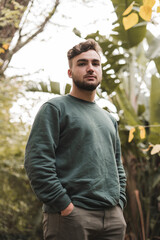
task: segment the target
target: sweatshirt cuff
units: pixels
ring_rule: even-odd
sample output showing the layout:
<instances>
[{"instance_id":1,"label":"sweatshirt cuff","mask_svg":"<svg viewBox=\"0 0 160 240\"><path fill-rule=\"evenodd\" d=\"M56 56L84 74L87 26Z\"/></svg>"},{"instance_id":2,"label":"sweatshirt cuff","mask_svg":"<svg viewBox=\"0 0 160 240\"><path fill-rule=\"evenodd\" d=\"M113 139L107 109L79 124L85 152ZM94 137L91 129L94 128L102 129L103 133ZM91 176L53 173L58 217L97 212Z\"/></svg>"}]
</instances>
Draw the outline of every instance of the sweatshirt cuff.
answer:
<instances>
[{"instance_id":1,"label":"sweatshirt cuff","mask_svg":"<svg viewBox=\"0 0 160 240\"><path fill-rule=\"evenodd\" d=\"M124 202L120 199L119 198L119 203L118 204L121 208L123 211L124 207Z\"/></svg>"},{"instance_id":2,"label":"sweatshirt cuff","mask_svg":"<svg viewBox=\"0 0 160 240\"><path fill-rule=\"evenodd\" d=\"M66 207L67 209L67 207L71 202L71 200L67 194L64 195L56 199L52 205L55 207L53 208L56 208L59 212L65 209Z\"/></svg>"}]
</instances>

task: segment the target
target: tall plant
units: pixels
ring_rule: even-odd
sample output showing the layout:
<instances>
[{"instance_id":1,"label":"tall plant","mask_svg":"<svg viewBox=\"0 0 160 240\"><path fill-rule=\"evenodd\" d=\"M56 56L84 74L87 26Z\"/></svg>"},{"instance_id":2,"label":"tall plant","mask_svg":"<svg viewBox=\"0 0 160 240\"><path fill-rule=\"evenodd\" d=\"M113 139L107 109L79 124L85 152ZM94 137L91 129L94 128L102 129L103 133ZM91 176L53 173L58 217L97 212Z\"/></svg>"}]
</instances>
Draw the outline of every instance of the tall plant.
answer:
<instances>
[{"instance_id":1,"label":"tall plant","mask_svg":"<svg viewBox=\"0 0 160 240\"><path fill-rule=\"evenodd\" d=\"M11 114L10 110L17 99L17 95L21 94L20 87L21 89L21 84L16 82L16 83L12 81L5 78L0 80L0 104L1 108L0 115L0 136L1 134L0 143L0 180L1 184L0 191L1 198L0 199L0 215L4 217L0 217L0 239L8 240L9 239L14 239L18 240L22 239L26 240L33 239L40 239L42 235L38 228L41 223L41 210L40 206L32 192L30 187L23 167L24 157L24 150L26 143L29 130L25 124L19 118L19 122L15 121L12 114Z\"/></svg>"}]
</instances>

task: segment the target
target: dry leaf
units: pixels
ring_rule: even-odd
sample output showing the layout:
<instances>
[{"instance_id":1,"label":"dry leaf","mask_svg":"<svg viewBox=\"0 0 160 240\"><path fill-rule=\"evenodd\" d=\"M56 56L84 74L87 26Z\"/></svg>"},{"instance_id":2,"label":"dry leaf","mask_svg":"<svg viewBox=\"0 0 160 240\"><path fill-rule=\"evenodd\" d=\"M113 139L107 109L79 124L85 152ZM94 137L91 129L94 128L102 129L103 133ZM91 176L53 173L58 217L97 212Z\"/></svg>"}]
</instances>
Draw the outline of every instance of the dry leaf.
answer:
<instances>
[{"instance_id":1,"label":"dry leaf","mask_svg":"<svg viewBox=\"0 0 160 240\"><path fill-rule=\"evenodd\" d=\"M135 128L131 128L130 133L129 131L129 135L128 142L131 142L133 140L134 136L133 132L134 133L135 132Z\"/></svg>"},{"instance_id":2,"label":"dry leaf","mask_svg":"<svg viewBox=\"0 0 160 240\"><path fill-rule=\"evenodd\" d=\"M140 17L146 21L150 21L151 20L152 12L152 8L151 7L147 5L144 5L140 7L140 9L139 13Z\"/></svg>"},{"instance_id":3,"label":"dry leaf","mask_svg":"<svg viewBox=\"0 0 160 240\"><path fill-rule=\"evenodd\" d=\"M143 5L147 5L151 7L151 8L155 5L156 1L157 0L143 0Z\"/></svg>"},{"instance_id":4,"label":"dry leaf","mask_svg":"<svg viewBox=\"0 0 160 240\"><path fill-rule=\"evenodd\" d=\"M2 48L0 48L0 54L3 53L5 53L5 50Z\"/></svg>"},{"instance_id":5,"label":"dry leaf","mask_svg":"<svg viewBox=\"0 0 160 240\"><path fill-rule=\"evenodd\" d=\"M7 43L6 43L2 45L3 49L7 50L9 48L9 44Z\"/></svg>"},{"instance_id":6,"label":"dry leaf","mask_svg":"<svg viewBox=\"0 0 160 240\"><path fill-rule=\"evenodd\" d=\"M123 18L123 23L125 30L128 30L129 29L138 23L139 17L138 19L138 14L134 13L132 13L128 16Z\"/></svg>"},{"instance_id":7,"label":"dry leaf","mask_svg":"<svg viewBox=\"0 0 160 240\"><path fill-rule=\"evenodd\" d=\"M160 152L160 144L157 144L153 146L151 153L151 155L153 155L159 152Z\"/></svg>"},{"instance_id":8,"label":"dry leaf","mask_svg":"<svg viewBox=\"0 0 160 240\"><path fill-rule=\"evenodd\" d=\"M3 65L4 61L0 58L0 67Z\"/></svg>"},{"instance_id":9,"label":"dry leaf","mask_svg":"<svg viewBox=\"0 0 160 240\"><path fill-rule=\"evenodd\" d=\"M145 152L149 151L151 147L152 147L154 146L150 144L147 149L142 149L143 152Z\"/></svg>"},{"instance_id":10,"label":"dry leaf","mask_svg":"<svg viewBox=\"0 0 160 240\"><path fill-rule=\"evenodd\" d=\"M134 2L132 2L127 9L123 12L122 16L128 15L132 10L133 8Z\"/></svg>"},{"instance_id":11,"label":"dry leaf","mask_svg":"<svg viewBox=\"0 0 160 240\"><path fill-rule=\"evenodd\" d=\"M157 13L160 13L160 6L158 6L157 9Z\"/></svg>"},{"instance_id":12,"label":"dry leaf","mask_svg":"<svg viewBox=\"0 0 160 240\"><path fill-rule=\"evenodd\" d=\"M139 126L140 134L140 138L143 139L144 139L146 134L145 129L143 126Z\"/></svg>"}]
</instances>

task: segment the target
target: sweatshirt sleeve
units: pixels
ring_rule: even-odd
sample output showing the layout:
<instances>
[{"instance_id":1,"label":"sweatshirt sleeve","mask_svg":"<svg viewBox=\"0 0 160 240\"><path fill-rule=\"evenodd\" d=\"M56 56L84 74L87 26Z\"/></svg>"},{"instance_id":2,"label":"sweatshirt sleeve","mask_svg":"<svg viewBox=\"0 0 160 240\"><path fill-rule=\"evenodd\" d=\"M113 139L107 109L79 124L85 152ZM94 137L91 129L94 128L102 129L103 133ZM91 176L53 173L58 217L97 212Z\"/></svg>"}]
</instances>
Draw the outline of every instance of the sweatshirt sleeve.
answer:
<instances>
[{"instance_id":1,"label":"sweatshirt sleeve","mask_svg":"<svg viewBox=\"0 0 160 240\"><path fill-rule=\"evenodd\" d=\"M69 197L66 192L66 191L61 184L57 176L56 169L56 158L55 154L57 146L58 146L60 130L60 116L59 111L56 107L49 103L45 103L41 108L38 113L33 124L31 131L26 148L25 155L25 161L24 165L31 184L33 190L39 199L44 203L48 205L53 207L57 211L61 211L67 207L71 201Z\"/></svg>"},{"instance_id":2,"label":"sweatshirt sleeve","mask_svg":"<svg viewBox=\"0 0 160 240\"><path fill-rule=\"evenodd\" d=\"M119 135L118 130L118 126L116 121L116 159L119 176L120 188L120 195L119 204L122 209L125 207L126 203L126 176L123 166L121 158L121 147Z\"/></svg>"}]
</instances>

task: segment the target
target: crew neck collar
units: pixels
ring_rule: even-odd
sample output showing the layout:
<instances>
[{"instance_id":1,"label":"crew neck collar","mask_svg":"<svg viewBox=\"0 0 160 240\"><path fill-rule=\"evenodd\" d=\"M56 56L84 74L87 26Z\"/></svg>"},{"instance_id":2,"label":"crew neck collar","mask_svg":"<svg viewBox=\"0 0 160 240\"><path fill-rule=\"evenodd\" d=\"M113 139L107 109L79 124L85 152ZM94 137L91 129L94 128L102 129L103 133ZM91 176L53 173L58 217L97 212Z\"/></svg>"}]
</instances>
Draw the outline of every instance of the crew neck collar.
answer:
<instances>
[{"instance_id":1,"label":"crew neck collar","mask_svg":"<svg viewBox=\"0 0 160 240\"><path fill-rule=\"evenodd\" d=\"M94 102L87 101L76 97L71 95L71 94L66 95L69 96L71 98L76 100L77 101L85 103L92 104L92 105L95 104L95 100Z\"/></svg>"}]
</instances>

